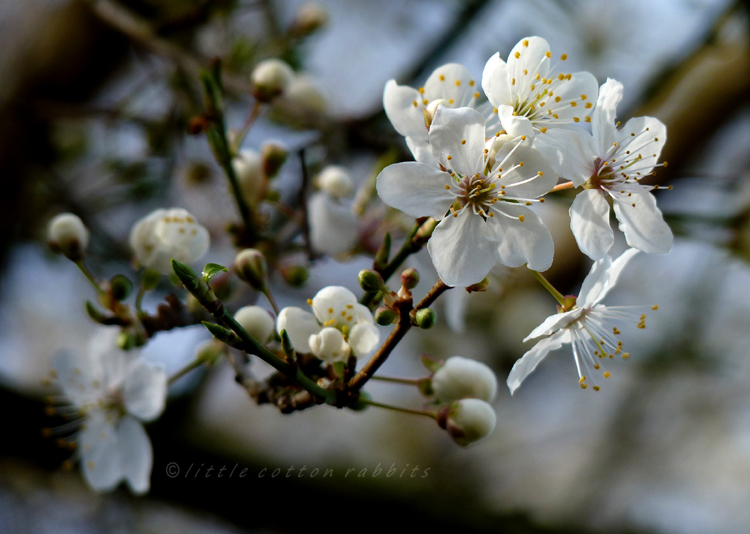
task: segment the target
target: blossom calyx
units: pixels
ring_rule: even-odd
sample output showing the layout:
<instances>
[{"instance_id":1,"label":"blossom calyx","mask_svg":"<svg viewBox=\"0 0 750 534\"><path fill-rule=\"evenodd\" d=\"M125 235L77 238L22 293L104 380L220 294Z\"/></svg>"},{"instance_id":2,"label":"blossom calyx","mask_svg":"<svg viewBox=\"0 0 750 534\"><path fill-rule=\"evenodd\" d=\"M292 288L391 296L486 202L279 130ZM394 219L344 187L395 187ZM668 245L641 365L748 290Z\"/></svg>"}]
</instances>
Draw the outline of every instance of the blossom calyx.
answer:
<instances>
[{"instance_id":1,"label":"blossom calyx","mask_svg":"<svg viewBox=\"0 0 750 534\"><path fill-rule=\"evenodd\" d=\"M73 261L78 261L82 259L86 251L89 240L89 231L78 216L71 213L64 213L58 215L51 220L48 227L48 240L50 247L54 250L63 254L69 259Z\"/></svg>"}]
</instances>

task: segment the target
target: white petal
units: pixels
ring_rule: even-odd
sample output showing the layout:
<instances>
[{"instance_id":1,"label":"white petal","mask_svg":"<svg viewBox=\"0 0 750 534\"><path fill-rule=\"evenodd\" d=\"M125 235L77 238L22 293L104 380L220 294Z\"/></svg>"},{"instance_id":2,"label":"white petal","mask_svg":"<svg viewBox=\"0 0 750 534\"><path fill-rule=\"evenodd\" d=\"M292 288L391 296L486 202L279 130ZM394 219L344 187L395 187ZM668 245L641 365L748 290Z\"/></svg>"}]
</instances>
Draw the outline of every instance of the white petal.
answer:
<instances>
[{"instance_id":1,"label":"white petal","mask_svg":"<svg viewBox=\"0 0 750 534\"><path fill-rule=\"evenodd\" d=\"M407 162L388 166L380 173L377 179L377 192L385 204L400 210L412 217L430 216L438 220L442 219L455 199L455 195L445 188L452 179L449 173L422 163Z\"/></svg>"},{"instance_id":2,"label":"white petal","mask_svg":"<svg viewBox=\"0 0 750 534\"><path fill-rule=\"evenodd\" d=\"M591 112L593 108L587 108L586 104L594 104L597 98L598 90L598 83L595 77L587 72L572 73L570 79L561 80L554 90L555 100L550 99L546 110L558 115L559 119L549 119L550 115L546 113L543 124L548 124L558 120L566 123L572 120L579 119L574 123L583 124L586 116ZM556 101L559 96L560 101Z\"/></svg>"},{"instance_id":3,"label":"white petal","mask_svg":"<svg viewBox=\"0 0 750 534\"><path fill-rule=\"evenodd\" d=\"M497 261L496 244L491 241L487 234L490 224L474 213L468 207L461 210L456 217L450 216L439 223L428 243L428 250L439 276L446 285L465 287L479 282L486 276Z\"/></svg>"},{"instance_id":4,"label":"white petal","mask_svg":"<svg viewBox=\"0 0 750 534\"><path fill-rule=\"evenodd\" d=\"M139 495L146 493L150 487L150 479L153 463L153 453L151 443L141 423L131 417L125 417L119 424L117 429L120 453L120 465L121 471L132 492Z\"/></svg>"},{"instance_id":5,"label":"white petal","mask_svg":"<svg viewBox=\"0 0 750 534\"><path fill-rule=\"evenodd\" d=\"M562 346L564 331L560 331L550 337L540 341L530 350L523 355L514 365L510 372L506 382L512 394L550 351L556 350Z\"/></svg>"},{"instance_id":6,"label":"white petal","mask_svg":"<svg viewBox=\"0 0 750 534\"><path fill-rule=\"evenodd\" d=\"M510 77L508 67L505 61L500 58L499 53L495 53L487 62L484 68L482 79L482 87L488 99L493 106L497 108L503 105L513 106L513 95L510 88Z\"/></svg>"},{"instance_id":7,"label":"white petal","mask_svg":"<svg viewBox=\"0 0 750 534\"><path fill-rule=\"evenodd\" d=\"M425 134L424 138L408 137L405 140L408 147L417 162L423 163L438 168L438 163L434 156L425 130Z\"/></svg>"},{"instance_id":8,"label":"white petal","mask_svg":"<svg viewBox=\"0 0 750 534\"><path fill-rule=\"evenodd\" d=\"M661 212L656 205L656 201L653 195L647 191L637 192L633 191L631 196L621 196L616 198L614 205L615 214L619 222L619 228L625 235L627 243L632 247L648 253L665 254L671 250L673 238L671 230L664 220Z\"/></svg>"},{"instance_id":9,"label":"white petal","mask_svg":"<svg viewBox=\"0 0 750 534\"><path fill-rule=\"evenodd\" d=\"M407 86L400 86L393 80L389 80L386 84L383 96L383 104L385 112L396 131L406 137L426 138L427 134L423 112L422 97L417 90Z\"/></svg>"},{"instance_id":10,"label":"white petal","mask_svg":"<svg viewBox=\"0 0 750 534\"><path fill-rule=\"evenodd\" d=\"M527 263L528 268L537 271L545 271L551 266L554 253L554 244L550 233L539 216L528 208L504 202L499 202L492 206L492 210L496 212L492 220L492 237L497 244L497 255L499 262L508 267L519 267ZM519 216L524 216L524 221L519 220Z\"/></svg>"},{"instance_id":11,"label":"white petal","mask_svg":"<svg viewBox=\"0 0 750 534\"><path fill-rule=\"evenodd\" d=\"M372 313L369 308L365 306L358 303L353 304L353 310L358 323L367 323L374 324L374 319Z\"/></svg>"},{"instance_id":12,"label":"white petal","mask_svg":"<svg viewBox=\"0 0 750 534\"><path fill-rule=\"evenodd\" d=\"M65 396L74 404L80 407L94 402L102 395L102 386L100 382L100 373L97 373L98 367L93 365L91 359L87 353L62 351L55 353L52 362L52 367L58 382L62 389Z\"/></svg>"},{"instance_id":13,"label":"white petal","mask_svg":"<svg viewBox=\"0 0 750 534\"><path fill-rule=\"evenodd\" d=\"M610 249L614 241L614 233L609 223L610 207L605 195L600 189L584 189L576 197L570 208L571 229L581 251L594 260L602 258Z\"/></svg>"},{"instance_id":14,"label":"white petal","mask_svg":"<svg viewBox=\"0 0 750 534\"><path fill-rule=\"evenodd\" d=\"M301 353L310 353L311 349L308 341L311 335L319 332L321 328L318 323L313 314L297 307L286 307L280 311L277 321L277 332L280 334L282 330L286 330L294 347L295 350Z\"/></svg>"},{"instance_id":15,"label":"white petal","mask_svg":"<svg viewBox=\"0 0 750 534\"><path fill-rule=\"evenodd\" d=\"M502 126L506 131L507 133L513 137L525 136L530 138L533 137L535 133L531 122L528 118L514 115L514 108L509 105L498 106L498 115Z\"/></svg>"},{"instance_id":16,"label":"white petal","mask_svg":"<svg viewBox=\"0 0 750 534\"><path fill-rule=\"evenodd\" d=\"M472 175L483 171L484 165L485 130L485 121L481 114L472 108L463 108L455 109L442 106L437 109L430 128L429 137L432 148L433 154L442 165L459 173Z\"/></svg>"},{"instance_id":17,"label":"white petal","mask_svg":"<svg viewBox=\"0 0 750 534\"><path fill-rule=\"evenodd\" d=\"M548 317L527 336L523 341L525 342L531 339L541 336L547 336L552 334L578 320L582 313L584 308L578 308L568 312L554 314Z\"/></svg>"},{"instance_id":18,"label":"white petal","mask_svg":"<svg viewBox=\"0 0 750 534\"><path fill-rule=\"evenodd\" d=\"M507 143L496 155L496 166L492 174L503 168L504 170L497 182L504 186L504 190L508 198L532 199L540 197L550 191L555 185L557 181L556 174L538 150L528 146L518 146L510 155L505 157L513 147L514 143Z\"/></svg>"},{"instance_id":19,"label":"white petal","mask_svg":"<svg viewBox=\"0 0 750 534\"><path fill-rule=\"evenodd\" d=\"M319 322L322 323L332 319L338 321L343 311L350 309L357 303L357 298L350 290L342 286L327 286L319 291L312 299L312 305L313 313Z\"/></svg>"},{"instance_id":20,"label":"white petal","mask_svg":"<svg viewBox=\"0 0 750 534\"><path fill-rule=\"evenodd\" d=\"M589 293L591 296L584 301L590 306L593 306L601 302L608 293L615 285L622 271L627 264L639 251L631 248L624 252L608 266L603 276L602 287L597 293L593 288ZM592 270L584 281L584 286L590 276L591 277L594 271L594 266ZM583 294L583 287L581 292Z\"/></svg>"},{"instance_id":21,"label":"white petal","mask_svg":"<svg viewBox=\"0 0 750 534\"><path fill-rule=\"evenodd\" d=\"M590 308L597 302L601 300L600 295L607 284L610 276L608 271L612 265L612 261L609 254L594 262L588 274L585 278L582 284L577 301L578 308Z\"/></svg>"},{"instance_id":22,"label":"white petal","mask_svg":"<svg viewBox=\"0 0 750 534\"><path fill-rule=\"evenodd\" d=\"M79 435L79 449L81 456L81 465L85 479L91 488L98 491L108 491L113 489L123 477L120 460L120 453L117 433L113 422L108 421L106 412L100 411L94 411L85 419L83 428Z\"/></svg>"},{"instance_id":23,"label":"white petal","mask_svg":"<svg viewBox=\"0 0 750 534\"><path fill-rule=\"evenodd\" d=\"M369 355L377 347L380 337L377 327L374 324L362 322L355 325L349 335L348 342L354 355L359 358Z\"/></svg>"},{"instance_id":24,"label":"white petal","mask_svg":"<svg viewBox=\"0 0 750 534\"><path fill-rule=\"evenodd\" d=\"M592 115L592 131L597 154L602 157L609 151L615 141L616 129L615 123L616 117L616 108L622 98L623 92L623 87L621 83L613 79L608 78L606 82L601 86L595 110Z\"/></svg>"},{"instance_id":25,"label":"white petal","mask_svg":"<svg viewBox=\"0 0 750 534\"><path fill-rule=\"evenodd\" d=\"M550 61L546 54L551 51L548 43L545 39L538 37L528 37L518 42L511 51L508 60L508 69L511 76L517 82L512 87L515 95L524 95L528 93L531 84L535 83L537 74L542 78L546 78L549 71L549 67Z\"/></svg>"},{"instance_id":26,"label":"white petal","mask_svg":"<svg viewBox=\"0 0 750 534\"><path fill-rule=\"evenodd\" d=\"M477 91L475 82L471 73L465 66L454 63L441 66L433 72L424 85L424 98L430 102L434 100L441 99L447 100L449 106L457 107L470 106L476 99L475 95Z\"/></svg>"},{"instance_id":27,"label":"white petal","mask_svg":"<svg viewBox=\"0 0 750 534\"><path fill-rule=\"evenodd\" d=\"M336 201L323 191L311 196L308 204L310 227L310 236L312 247L316 250L331 255L336 255L350 252L358 240L358 220L349 208Z\"/></svg>"},{"instance_id":28,"label":"white petal","mask_svg":"<svg viewBox=\"0 0 750 534\"><path fill-rule=\"evenodd\" d=\"M130 372L124 381L122 392L124 403L127 411L132 415L144 421L152 420L161 414L165 405L167 389L167 376L164 369L147 363L139 358L131 366Z\"/></svg>"},{"instance_id":29,"label":"white petal","mask_svg":"<svg viewBox=\"0 0 750 534\"><path fill-rule=\"evenodd\" d=\"M635 174L636 169L642 175L648 174L656 163L667 138L666 126L657 119L645 116L630 119L617 134L618 148L618 161L622 163L640 155L641 160L623 171L629 174ZM622 153L626 151L630 151L629 156Z\"/></svg>"},{"instance_id":30,"label":"white petal","mask_svg":"<svg viewBox=\"0 0 750 534\"><path fill-rule=\"evenodd\" d=\"M342 332L335 328L331 327L324 327L320 332L309 337L309 343L312 352L316 357L321 359L330 363L337 361L344 361L348 358L349 352L349 347L344 338Z\"/></svg>"},{"instance_id":31,"label":"white petal","mask_svg":"<svg viewBox=\"0 0 750 534\"><path fill-rule=\"evenodd\" d=\"M583 185L595 171L594 162L596 156L591 149L591 136L588 132L561 128L553 128L542 134L537 135L534 139L534 147L538 149L556 172L557 176L563 177L572 181L576 187Z\"/></svg>"}]
</instances>

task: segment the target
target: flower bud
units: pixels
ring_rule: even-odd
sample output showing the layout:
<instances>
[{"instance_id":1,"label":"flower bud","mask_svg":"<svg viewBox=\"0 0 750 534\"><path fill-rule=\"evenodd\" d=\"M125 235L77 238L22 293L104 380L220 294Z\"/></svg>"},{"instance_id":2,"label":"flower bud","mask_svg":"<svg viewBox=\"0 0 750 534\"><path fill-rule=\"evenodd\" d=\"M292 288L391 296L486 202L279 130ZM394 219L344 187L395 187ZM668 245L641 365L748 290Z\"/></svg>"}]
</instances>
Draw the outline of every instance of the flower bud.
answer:
<instances>
[{"instance_id":1,"label":"flower bud","mask_svg":"<svg viewBox=\"0 0 750 534\"><path fill-rule=\"evenodd\" d=\"M110 280L111 293L113 298L118 301L124 301L131 294L133 287L133 283L125 276L121 274L115 274Z\"/></svg>"},{"instance_id":2,"label":"flower bud","mask_svg":"<svg viewBox=\"0 0 750 534\"><path fill-rule=\"evenodd\" d=\"M294 73L290 66L278 59L268 59L258 64L252 72L251 79L254 89L254 97L261 102L267 102L282 94L292 82L295 78Z\"/></svg>"},{"instance_id":3,"label":"flower bud","mask_svg":"<svg viewBox=\"0 0 750 534\"><path fill-rule=\"evenodd\" d=\"M234 318L252 337L262 344L267 343L275 327L275 321L271 316L268 311L258 306L246 306L241 308L235 313Z\"/></svg>"},{"instance_id":4,"label":"flower bud","mask_svg":"<svg viewBox=\"0 0 750 534\"><path fill-rule=\"evenodd\" d=\"M328 20L328 13L323 6L316 2L307 2L298 9L290 26L288 32L290 36L300 38L308 36L327 24Z\"/></svg>"},{"instance_id":5,"label":"flower bud","mask_svg":"<svg viewBox=\"0 0 750 534\"><path fill-rule=\"evenodd\" d=\"M337 165L328 165L319 175L317 181L319 188L332 197L338 199L348 198L353 194L354 188L354 182L345 168Z\"/></svg>"},{"instance_id":6,"label":"flower bud","mask_svg":"<svg viewBox=\"0 0 750 534\"><path fill-rule=\"evenodd\" d=\"M309 277L309 271L304 266L298 265L294 265L281 268L280 273L286 282L293 287L299 287L305 284Z\"/></svg>"},{"instance_id":7,"label":"flower bud","mask_svg":"<svg viewBox=\"0 0 750 534\"><path fill-rule=\"evenodd\" d=\"M465 288L468 293L477 292L482 292L486 291L490 284L490 277L486 277L481 281Z\"/></svg>"},{"instance_id":8,"label":"flower bud","mask_svg":"<svg viewBox=\"0 0 750 534\"><path fill-rule=\"evenodd\" d=\"M86 251L89 240L89 232L79 217L70 213L64 213L58 215L51 220L48 227L48 240L50 247L54 250L63 254L69 259L73 261L78 261L82 259Z\"/></svg>"},{"instance_id":9,"label":"flower bud","mask_svg":"<svg viewBox=\"0 0 750 534\"><path fill-rule=\"evenodd\" d=\"M279 170L286 161L288 156L288 151L285 146L278 142L271 141L264 144L261 149L261 153L262 167L266 177L270 179L275 177L278 174Z\"/></svg>"},{"instance_id":10,"label":"flower bud","mask_svg":"<svg viewBox=\"0 0 750 534\"><path fill-rule=\"evenodd\" d=\"M309 338L309 343L312 353L318 358L330 363L338 361L346 361L350 352L350 348L344 339L343 334L340 330L332 327L325 327L316 334L312 334Z\"/></svg>"},{"instance_id":11,"label":"flower bud","mask_svg":"<svg viewBox=\"0 0 750 534\"><path fill-rule=\"evenodd\" d=\"M480 399L469 398L460 400L451 407L444 427L456 443L462 446L467 446L472 443L487 437L494 430L496 423L496 415L491 405Z\"/></svg>"},{"instance_id":12,"label":"flower bud","mask_svg":"<svg viewBox=\"0 0 750 534\"><path fill-rule=\"evenodd\" d=\"M374 319L377 324L383 326L387 326L394 323L398 317L398 312L392 308L384 305L376 309L374 315Z\"/></svg>"},{"instance_id":13,"label":"flower bud","mask_svg":"<svg viewBox=\"0 0 750 534\"><path fill-rule=\"evenodd\" d=\"M237 276L257 290L261 290L266 286L268 278L268 267L264 256L258 249L244 249L237 254L235 258L234 267Z\"/></svg>"},{"instance_id":14,"label":"flower bud","mask_svg":"<svg viewBox=\"0 0 750 534\"><path fill-rule=\"evenodd\" d=\"M452 356L446 360L445 364L435 372L431 382L436 398L445 403L450 403L468 397L474 397L488 402L494 399L497 391L497 379L492 370L486 365L475 360L458 356Z\"/></svg>"},{"instance_id":15,"label":"flower bud","mask_svg":"<svg viewBox=\"0 0 750 534\"><path fill-rule=\"evenodd\" d=\"M262 167L261 158L258 153L252 150L242 150L237 157L232 159L232 165L240 187L244 197L253 205L257 204L262 198L264 193L265 178Z\"/></svg>"},{"instance_id":16,"label":"flower bud","mask_svg":"<svg viewBox=\"0 0 750 534\"><path fill-rule=\"evenodd\" d=\"M433 309L429 308L425 308L417 311L415 315L415 318L418 326L423 329L429 329L433 327L437 319L436 313Z\"/></svg>"},{"instance_id":17,"label":"flower bud","mask_svg":"<svg viewBox=\"0 0 750 534\"><path fill-rule=\"evenodd\" d=\"M384 288L384 282L381 275L372 269L364 269L359 272L358 277L359 284L364 291L372 292L380 290Z\"/></svg>"},{"instance_id":18,"label":"flower bud","mask_svg":"<svg viewBox=\"0 0 750 534\"><path fill-rule=\"evenodd\" d=\"M284 100L290 104L301 116L296 117L304 122L308 122L309 115L316 116L321 116L325 114L327 110L327 103L325 98L319 89L309 77L302 75L297 75L287 89L284 95Z\"/></svg>"},{"instance_id":19,"label":"flower bud","mask_svg":"<svg viewBox=\"0 0 750 534\"><path fill-rule=\"evenodd\" d=\"M415 268L409 268L402 272L401 277L401 285L408 290L414 289L418 284L420 280L419 274Z\"/></svg>"},{"instance_id":20,"label":"flower bud","mask_svg":"<svg viewBox=\"0 0 750 534\"><path fill-rule=\"evenodd\" d=\"M429 131L429 129L434 118L435 113L439 105L449 105L449 101L445 99L436 99L429 103L427 107L423 108L423 112L425 123L425 125Z\"/></svg>"}]
</instances>

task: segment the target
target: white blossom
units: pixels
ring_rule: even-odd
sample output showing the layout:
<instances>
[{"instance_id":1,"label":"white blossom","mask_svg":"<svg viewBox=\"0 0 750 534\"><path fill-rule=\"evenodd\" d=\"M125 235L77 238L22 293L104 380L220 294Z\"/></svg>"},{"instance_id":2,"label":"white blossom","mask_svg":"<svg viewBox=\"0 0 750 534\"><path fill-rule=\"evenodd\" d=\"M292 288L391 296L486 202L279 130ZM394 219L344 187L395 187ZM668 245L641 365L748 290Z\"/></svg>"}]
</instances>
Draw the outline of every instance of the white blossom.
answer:
<instances>
[{"instance_id":1,"label":"white blossom","mask_svg":"<svg viewBox=\"0 0 750 534\"><path fill-rule=\"evenodd\" d=\"M520 358L512 368L507 380L507 384L512 394L549 352L555 350L568 343L572 345L574 357L579 376L579 382L584 389L588 387L586 380L590 378L594 384L593 389L598 392L599 387L593 377L594 371L600 370L602 361L620 354L625 359L629 358L629 353L623 352L622 342L616 337L621 333L616 325L628 322L636 323L639 328L645 328L646 315L632 310L644 310L645 306L630 307L624 306L609 307L600 303L614 286L621 272L628 262L638 251L634 249L629 249L613 262L608 255L594 263L590 272L584 280L580 292L572 309L550 316L527 336L524 341L541 336L546 336ZM603 376L607 379L611 374L604 371Z\"/></svg>"},{"instance_id":2,"label":"white blossom","mask_svg":"<svg viewBox=\"0 0 750 534\"><path fill-rule=\"evenodd\" d=\"M236 311L234 316L235 320L255 339L262 344L267 343L274 330L275 321L268 311L258 306L245 306Z\"/></svg>"},{"instance_id":3,"label":"white blossom","mask_svg":"<svg viewBox=\"0 0 750 534\"><path fill-rule=\"evenodd\" d=\"M438 67L428 78L424 86L417 89L407 86L400 86L393 79L387 82L384 90L383 103L386 114L397 132L406 138L406 142L416 161L436 166L437 163L429 146L428 131L426 126L424 112L429 111L433 115L438 104L451 108L468 107L477 108L489 119L486 125L488 137L499 131L499 123L496 116L492 114L489 105L477 106L481 95L470 71L462 65L453 63Z\"/></svg>"},{"instance_id":4,"label":"white blossom","mask_svg":"<svg viewBox=\"0 0 750 534\"><path fill-rule=\"evenodd\" d=\"M640 184L640 179L651 175L666 140L666 127L657 119L650 117L631 118L619 131L615 123L616 108L622 97L622 84L609 78L602 86L596 108L592 116L592 134L584 133L571 144L558 147L560 152L565 152L566 167L565 174L577 186L583 185L584 189L578 194L570 209L571 228L581 250L596 261L607 253L614 241L614 235L609 223L610 208L606 197L611 197L620 229L631 247L649 253L665 254L671 250L673 237L651 192L653 186Z\"/></svg>"},{"instance_id":5,"label":"white blossom","mask_svg":"<svg viewBox=\"0 0 750 534\"><path fill-rule=\"evenodd\" d=\"M381 172L377 180L378 194L385 203L415 218L429 216L440 221L428 243L428 250L439 276L449 286L468 286L481 281L498 262L509 267L516 267L527 264L530 269L542 271L550 267L553 256L553 242L549 231L538 216L527 207L556 185L556 177L543 157L534 149L525 145L523 141L502 144L496 136L485 142L485 121L477 111L469 108L454 109L439 107L429 132L429 142L435 158L445 171L423 163L410 162L391 165Z\"/></svg>"},{"instance_id":6,"label":"white blossom","mask_svg":"<svg viewBox=\"0 0 750 534\"><path fill-rule=\"evenodd\" d=\"M458 400L451 408L446 423L446 429L456 443L463 446L467 446L488 436L494 429L496 425L496 415L491 405L483 400L472 398Z\"/></svg>"},{"instance_id":7,"label":"white blossom","mask_svg":"<svg viewBox=\"0 0 750 534\"><path fill-rule=\"evenodd\" d=\"M435 372L432 378L432 388L437 399L445 403L450 403L468 397L474 397L489 402L493 400L497 391L497 380L494 373L487 365L475 360L459 356L452 356L446 360L443 366Z\"/></svg>"},{"instance_id":8,"label":"white blossom","mask_svg":"<svg viewBox=\"0 0 750 534\"><path fill-rule=\"evenodd\" d=\"M113 332L105 331L92 339L90 350L85 353L58 352L53 361L53 370L65 395L83 418L81 428L76 437L83 475L88 484L97 491L108 491L113 489L124 479L134 493L142 494L148 491L153 460L152 446L140 421L151 421L160 415L164 409L167 389L167 376L163 368L147 363L134 351L125 352L116 347Z\"/></svg>"},{"instance_id":9,"label":"white blossom","mask_svg":"<svg viewBox=\"0 0 750 534\"><path fill-rule=\"evenodd\" d=\"M50 246L64 254L65 256L74 261L79 260L83 255L88 247L89 237L89 231L78 216L71 213L63 213L56 216L49 222L48 229L48 239Z\"/></svg>"},{"instance_id":10,"label":"white blossom","mask_svg":"<svg viewBox=\"0 0 750 534\"><path fill-rule=\"evenodd\" d=\"M319 291L312 300L307 301L312 308L313 314L298 307L286 307L280 311L277 321L277 331L286 330L296 351L303 353L310 353L327 362L346 361L350 353L359 358L369 355L376 347L379 341L379 333L369 309L358 303L354 294L346 288L338 286L329 286Z\"/></svg>"},{"instance_id":11,"label":"white blossom","mask_svg":"<svg viewBox=\"0 0 750 534\"><path fill-rule=\"evenodd\" d=\"M195 218L186 210L178 208L158 209L137 222L131 230L130 243L140 264L147 268L166 274L172 273L170 260L175 259L183 263L191 263L202 257L208 250L210 243L210 237L207 229L197 222Z\"/></svg>"},{"instance_id":12,"label":"white blossom","mask_svg":"<svg viewBox=\"0 0 750 534\"><path fill-rule=\"evenodd\" d=\"M278 59L269 59L261 62L254 68L251 74L251 79L253 84L256 97L264 101L268 100L283 93L292 83L295 77L294 72L289 65Z\"/></svg>"},{"instance_id":13,"label":"white blossom","mask_svg":"<svg viewBox=\"0 0 750 534\"><path fill-rule=\"evenodd\" d=\"M265 183L266 179L263 170L261 156L255 150L241 150L237 157L233 158L232 165L238 181L241 190L244 196L252 205L256 205L262 198L265 192Z\"/></svg>"},{"instance_id":14,"label":"white blossom","mask_svg":"<svg viewBox=\"0 0 750 534\"><path fill-rule=\"evenodd\" d=\"M330 196L336 199L342 199L350 197L354 191L354 183L348 171L343 167L335 165L329 165L322 170L317 179L317 183L321 190L325 192Z\"/></svg>"},{"instance_id":15,"label":"white blossom","mask_svg":"<svg viewBox=\"0 0 750 534\"><path fill-rule=\"evenodd\" d=\"M308 203L308 208L311 244L314 250L333 256L337 256L350 252L356 244L359 238L358 233L359 223L350 206L342 203L322 190L310 196Z\"/></svg>"}]
</instances>

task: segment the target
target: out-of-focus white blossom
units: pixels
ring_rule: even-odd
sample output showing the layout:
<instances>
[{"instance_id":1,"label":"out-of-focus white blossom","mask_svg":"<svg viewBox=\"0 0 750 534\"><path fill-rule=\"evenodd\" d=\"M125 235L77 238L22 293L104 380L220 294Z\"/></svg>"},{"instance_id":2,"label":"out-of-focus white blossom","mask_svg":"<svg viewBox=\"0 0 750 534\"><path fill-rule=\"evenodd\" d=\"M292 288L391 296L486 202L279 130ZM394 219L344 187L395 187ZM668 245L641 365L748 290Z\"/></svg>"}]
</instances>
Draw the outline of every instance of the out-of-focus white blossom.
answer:
<instances>
[{"instance_id":1,"label":"out-of-focus white blossom","mask_svg":"<svg viewBox=\"0 0 750 534\"><path fill-rule=\"evenodd\" d=\"M246 200L252 205L256 205L262 198L265 192L265 177L262 166L262 161L260 156L255 150L241 150L237 157L233 158L232 163L241 190Z\"/></svg>"},{"instance_id":2,"label":"out-of-focus white blossom","mask_svg":"<svg viewBox=\"0 0 750 534\"><path fill-rule=\"evenodd\" d=\"M254 68L251 74L251 79L254 89L254 94L260 101L267 101L285 92L295 78L294 72L289 65L278 59L269 59L261 62Z\"/></svg>"},{"instance_id":3,"label":"out-of-focus white blossom","mask_svg":"<svg viewBox=\"0 0 750 534\"><path fill-rule=\"evenodd\" d=\"M330 196L336 199L342 199L350 197L354 191L354 183L349 173L344 167L336 165L329 165L322 170L317 179L317 183L321 190L325 192Z\"/></svg>"},{"instance_id":4,"label":"out-of-focus white blossom","mask_svg":"<svg viewBox=\"0 0 750 534\"><path fill-rule=\"evenodd\" d=\"M446 424L446 430L456 443L463 446L467 446L490 435L496 426L496 415L491 405L482 400L474 398L466 398L456 402L450 409Z\"/></svg>"},{"instance_id":5,"label":"out-of-focus white blossom","mask_svg":"<svg viewBox=\"0 0 750 534\"><path fill-rule=\"evenodd\" d=\"M487 365L475 360L459 356L452 356L446 360L443 366L435 372L432 378L432 388L437 399L445 403L450 403L468 397L474 397L489 402L493 400L497 391L497 380L495 374Z\"/></svg>"},{"instance_id":6,"label":"out-of-focus white blossom","mask_svg":"<svg viewBox=\"0 0 750 534\"><path fill-rule=\"evenodd\" d=\"M151 444L141 422L154 420L164 410L167 388L167 377L164 369L145 362L136 351L123 351L116 348L114 331L104 331L93 338L89 351L85 353L60 352L53 359L54 373L65 395L83 417L81 428L76 437L83 475L88 484L97 491L110 491L124 479L134 493L142 494L148 491L153 460Z\"/></svg>"},{"instance_id":7,"label":"out-of-focus white blossom","mask_svg":"<svg viewBox=\"0 0 750 534\"><path fill-rule=\"evenodd\" d=\"M140 264L147 268L166 274L172 273L170 260L175 259L183 263L189 264L201 258L208 250L210 243L210 237L208 231L186 210L179 208L159 209L137 222L131 230L130 243Z\"/></svg>"},{"instance_id":8,"label":"out-of-focus white blossom","mask_svg":"<svg viewBox=\"0 0 750 534\"><path fill-rule=\"evenodd\" d=\"M310 353L327 362L346 361L350 353L359 358L369 355L377 346L380 337L369 308L358 303L354 294L346 288L338 286L329 286L319 291L313 299L308 301L312 308L313 314L298 307L286 307L280 311L277 321L277 331L286 330L296 351L303 353Z\"/></svg>"},{"instance_id":9,"label":"out-of-focus white blossom","mask_svg":"<svg viewBox=\"0 0 750 534\"><path fill-rule=\"evenodd\" d=\"M267 343L274 330L275 321L268 311L258 306L246 306L241 308L235 313L234 318L252 337L262 344Z\"/></svg>"},{"instance_id":10,"label":"out-of-focus white blossom","mask_svg":"<svg viewBox=\"0 0 750 534\"><path fill-rule=\"evenodd\" d=\"M311 243L314 250L333 256L344 254L351 251L358 241L358 232L359 224L357 218L350 207L337 201L326 193L321 191L312 195L308 202L308 209Z\"/></svg>"},{"instance_id":11,"label":"out-of-focus white blossom","mask_svg":"<svg viewBox=\"0 0 750 534\"><path fill-rule=\"evenodd\" d=\"M68 258L74 261L80 260L83 256L88 246L89 238L89 231L77 215L70 213L63 213L56 216L49 222L48 229L48 239L50 246L54 249L59 251Z\"/></svg>"}]
</instances>

